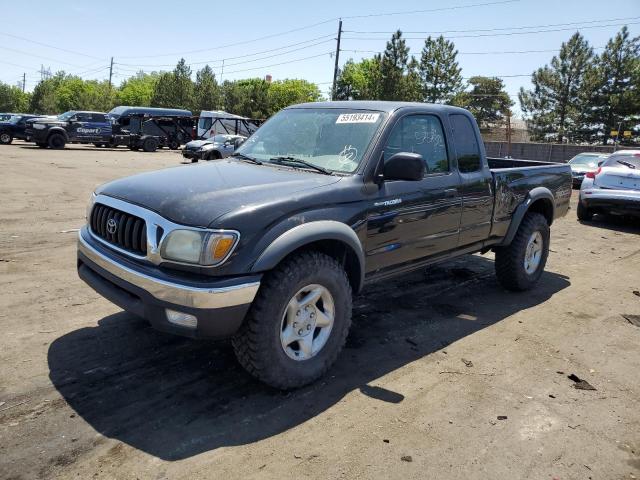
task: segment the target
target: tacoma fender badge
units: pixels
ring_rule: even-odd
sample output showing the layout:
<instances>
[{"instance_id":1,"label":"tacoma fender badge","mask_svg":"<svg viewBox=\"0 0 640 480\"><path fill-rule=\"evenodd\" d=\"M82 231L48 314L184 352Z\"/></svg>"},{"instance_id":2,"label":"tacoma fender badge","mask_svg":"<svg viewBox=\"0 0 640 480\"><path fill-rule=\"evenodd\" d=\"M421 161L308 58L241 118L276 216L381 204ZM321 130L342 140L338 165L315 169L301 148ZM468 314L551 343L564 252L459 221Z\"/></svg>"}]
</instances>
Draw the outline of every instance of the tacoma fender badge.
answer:
<instances>
[{"instance_id":1,"label":"tacoma fender badge","mask_svg":"<svg viewBox=\"0 0 640 480\"><path fill-rule=\"evenodd\" d=\"M375 201L374 206L389 206L396 205L402 203L402 199L398 198L394 199L381 202L376 202Z\"/></svg>"}]
</instances>

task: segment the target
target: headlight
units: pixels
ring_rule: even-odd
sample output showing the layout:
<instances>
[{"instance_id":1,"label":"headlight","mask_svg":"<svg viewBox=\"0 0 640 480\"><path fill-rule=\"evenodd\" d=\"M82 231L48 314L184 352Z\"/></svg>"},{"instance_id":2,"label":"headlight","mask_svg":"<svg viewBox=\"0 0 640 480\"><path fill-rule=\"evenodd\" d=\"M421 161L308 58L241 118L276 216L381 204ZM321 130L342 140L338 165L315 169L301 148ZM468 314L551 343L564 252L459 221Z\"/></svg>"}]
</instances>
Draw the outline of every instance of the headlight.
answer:
<instances>
[{"instance_id":1,"label":"headlight","mask_svg":"<svg viewBox=\"0 0 640 480\"><path fill-rule=\"evenodd\" d=\"M162 258L166 260L209 266L217 265L226 260L236 246L239 236L236 232L226 231L214 232L181 229L170 232L162 243L161 252Z\"/></svg>"},{"instance_id":2,"label":"headlight","mask_svg":"<svg viewBox=\"0 0 640 480\"><path fill-rule=\"evenodd\" d=\"M200 150L207 150L215 148L213 144L205 144L200 147Z\"/></svg>"},{"instance_id":3,"label":"headlight","mask_svg":"<svg viewBox=\"0 0 640 480\"><path fill-rule=\"evenodd\" d=\"M89 222L91 211L96 199L96 195L94 191L90 197L89 202L86 209L85 219Z\"/></svg>"},{"instance_id":4,"label":"headlight","mask_svg":"<svg viewBox=\"0 0 640 480\"><path fill-rule=\"evenodd\" d=\"M46 125L44 124L34 123L33 126L34 129L41 130L46 128Z\"/></svg>"}]
</instances>

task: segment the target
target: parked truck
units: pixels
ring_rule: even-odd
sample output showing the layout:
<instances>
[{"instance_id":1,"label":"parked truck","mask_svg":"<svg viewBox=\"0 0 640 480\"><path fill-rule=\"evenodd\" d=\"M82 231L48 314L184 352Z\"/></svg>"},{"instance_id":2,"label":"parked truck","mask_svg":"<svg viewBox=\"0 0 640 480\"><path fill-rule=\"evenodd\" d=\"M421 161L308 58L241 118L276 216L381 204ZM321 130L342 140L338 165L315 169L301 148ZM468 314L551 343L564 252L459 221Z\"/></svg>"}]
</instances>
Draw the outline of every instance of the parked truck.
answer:
<instances>
[{"instance_id":1,"label":"parked truck","mask_svg":"<svg viewBox=\"0 0 640 480\"><path fill-rule=\"evenodd\" d=\"M487 158L476 122L468 111L454 107L428 104L372 101L311 103L288 107L270 119L227 159L162 170L113 181L97 188L88 207L87 224L79 232L77 262L79 276L100 294L126 310L147 319L158 330L191 337L230 337L238 360L255 378L280 389L296 388L318 379L332 366L343 346L351 325L352 297L369 284L465 254L494 250L496 277L507 290L519 291L533 288L543 273L549 250L551 224L568 212L572 182L569 165Z\"/></svg>"}]
</instances>

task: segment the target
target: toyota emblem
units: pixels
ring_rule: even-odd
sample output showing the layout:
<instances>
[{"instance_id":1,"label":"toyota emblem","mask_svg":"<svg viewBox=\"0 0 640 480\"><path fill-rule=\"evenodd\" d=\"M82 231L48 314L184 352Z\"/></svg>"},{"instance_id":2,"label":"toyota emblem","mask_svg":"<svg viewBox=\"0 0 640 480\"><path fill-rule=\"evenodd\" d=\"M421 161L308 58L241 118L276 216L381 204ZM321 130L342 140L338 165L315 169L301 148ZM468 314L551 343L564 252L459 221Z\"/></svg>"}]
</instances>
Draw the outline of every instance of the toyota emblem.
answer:
<instances>
[{"instance_id":1,"label":"toyota emblem","mask_svg":"<svg viewBox=\"0 0 640 480\"><path fill-rule=\"evenodd\" d=\"M116 233L117 229L118 226L116 221L112 218L108 220L106 227L108 233L112 235Z\"/></svg>"}]
</instances>

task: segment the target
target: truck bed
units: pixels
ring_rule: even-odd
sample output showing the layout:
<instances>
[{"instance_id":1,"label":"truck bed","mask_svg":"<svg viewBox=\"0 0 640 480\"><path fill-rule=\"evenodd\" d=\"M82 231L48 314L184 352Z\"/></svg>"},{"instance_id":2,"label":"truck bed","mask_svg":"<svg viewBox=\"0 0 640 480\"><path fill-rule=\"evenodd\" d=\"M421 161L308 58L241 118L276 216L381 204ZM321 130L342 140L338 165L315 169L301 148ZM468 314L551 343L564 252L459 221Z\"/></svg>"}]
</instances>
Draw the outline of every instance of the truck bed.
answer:
<instances>
[{"instance_id":1,"label":"truck bed","mask_svg":"<svg viewBox=\"0 0 640 480\"><path fill-rule=\"evenodd\" d=\"M568 209L572 190L572 180L570 167L568 164L549 162L486 157L493 177L495 196L493 223L491 231L491 237L501 237L505 235L511 222L514 211L525 199L528 193L537 187L544 186L550 190L555 200L555 209L553 217L557 218L565 215Z\"/></svg>"}]
</instances>

